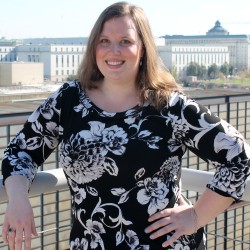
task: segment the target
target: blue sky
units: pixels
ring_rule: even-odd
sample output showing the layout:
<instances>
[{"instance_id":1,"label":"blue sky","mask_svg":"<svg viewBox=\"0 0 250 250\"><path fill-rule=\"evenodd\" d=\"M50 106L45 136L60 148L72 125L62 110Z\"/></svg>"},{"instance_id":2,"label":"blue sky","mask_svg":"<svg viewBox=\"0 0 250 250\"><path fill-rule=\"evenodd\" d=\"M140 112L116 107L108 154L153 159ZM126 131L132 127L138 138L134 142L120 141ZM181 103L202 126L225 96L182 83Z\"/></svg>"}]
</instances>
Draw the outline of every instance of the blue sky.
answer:
<instances>
[{"instance_id":1,"label":"blue sky","mask_svg":"<svg viewBox=\"0 0 250 250\"><path fill-rule=\"evenodd\" d=\"M117 2L114 0L1 0L0 5L1 10L0 17L0 37L6 37L7 39L18 38L53 37L69 37L88 36L93 25L102 10L112 3ZM214 26L216 19L220 21L222 26L232 34L246 34L250 35L250 13L249 15L250 4L249 0L188 0L130 0L129 2L136 4L142 7L146 13L151 25L154 36L159 36L167 34L172 35L176 34L187 35L205 35L208 30Z\"/></svg>"}]
</instances>

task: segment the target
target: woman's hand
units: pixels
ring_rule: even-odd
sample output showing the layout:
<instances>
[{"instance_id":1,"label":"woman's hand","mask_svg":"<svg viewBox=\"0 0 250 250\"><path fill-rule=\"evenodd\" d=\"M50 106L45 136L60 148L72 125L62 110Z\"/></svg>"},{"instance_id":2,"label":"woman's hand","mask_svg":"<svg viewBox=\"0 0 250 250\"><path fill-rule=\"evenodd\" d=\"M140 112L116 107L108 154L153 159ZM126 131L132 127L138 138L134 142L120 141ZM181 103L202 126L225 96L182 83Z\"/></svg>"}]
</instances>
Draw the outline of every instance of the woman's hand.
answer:
<instances>
[{"instance_id":1,"label":"woman's hand","mask_svg":"<svg viewBox=\"0 0 250 250\"><path fill-rule=\"evenodd\" d=\"M5 244L9 244L10 250L21 250L23 242L25 243L25 250L31 250L31 235L37 236L37 232L36 232L33 214L32 208L28 199L24 197L16 197L15 200L9 202L6 211L2 232L2 237Z\"/></svg>"},{"instance_id":2,"label":"woman's hand","mask_svg":"<svg viewBox=\"0 0 250 250\"><path fill-rule=\"evenodd\" d=\"M145 232L150 234L150 239L155 239L168 233L173 232L173 236L163 243L163 247L167 247L176 241L180 236L185 235L189 235L196 232L199 228L204 226L212 220L219 214L229 207L233 203L233 198L227 197L222 196L207 188L199 198L193 206L185 201L184 197L180 197L179 206L172 208L163 210L149 217L148 221L153 223L145 229Z\"/></svg>"},{"instance_id":3,"label":"woman's hand","mask_svg":"<svg viewBox=\"0 0 250 250\"><path fill-rule=\"evenodd\" d=\"M150 234L150 239L155 239L171 232L174 232L171 238L164 242L162 246L166 247L170 245L176 241L180 236L185 235L189 235L196 232L197 228L197 218L193 206L186 203L186 204L182 205L172 208L163 210L149 217L148 221L153 223L145 229L145 232Z\"/></svg>"},{"instance_id":4,"label":"woman's hand","mask_svg":"<svg viewBox=\"0 0 250 250\"><path fill-rule=\"evenodd\" d=\"M5 184L9 200L6 210L5 217L2 230L2 235L3 241L7 244L9 244L10 250L21 250L23 242L25 243L25 250L31 250L31 239L32 235L37 236L37 232L36 232L33 213L31 205L29 201L28 194L28 182L25 176L11 176L6 179Z\"/></svg>"}]
</instances>

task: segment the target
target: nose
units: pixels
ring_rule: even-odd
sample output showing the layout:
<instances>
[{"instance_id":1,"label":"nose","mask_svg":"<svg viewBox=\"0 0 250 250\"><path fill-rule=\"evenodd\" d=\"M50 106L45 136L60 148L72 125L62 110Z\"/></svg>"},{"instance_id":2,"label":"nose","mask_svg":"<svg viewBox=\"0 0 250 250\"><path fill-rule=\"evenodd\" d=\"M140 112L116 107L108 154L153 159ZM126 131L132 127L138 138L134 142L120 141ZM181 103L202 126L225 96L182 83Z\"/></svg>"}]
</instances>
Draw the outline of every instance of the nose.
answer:
<instances>
[{"instance_id":1,"label":"nose","mask_svg":"<svg viewBox=\"0 0 250 250\"><path fill-rule=\"evenodd\" d=\"M120 54L121 50L120 52L120 47L119 43L113 42L112 44L111 42L110 51L113 52L115 54Z\"/></svg>"}]
</instances>

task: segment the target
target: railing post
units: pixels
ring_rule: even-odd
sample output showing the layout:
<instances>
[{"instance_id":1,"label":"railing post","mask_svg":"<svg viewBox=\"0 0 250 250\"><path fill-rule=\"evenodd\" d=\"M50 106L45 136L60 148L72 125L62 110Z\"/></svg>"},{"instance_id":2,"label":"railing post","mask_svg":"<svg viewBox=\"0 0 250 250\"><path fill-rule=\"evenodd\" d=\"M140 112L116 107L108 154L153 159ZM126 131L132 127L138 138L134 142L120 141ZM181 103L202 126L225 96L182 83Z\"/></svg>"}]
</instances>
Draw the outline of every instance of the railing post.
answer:
<instances>
[{"instance_id":1,"label":"railing post","mask_svg":"<svg viewBox=\"0 0 250 250\"><path fill-rule=\"evenodd\" d=\"M225 99L225 100L227 107L227 121L229 124L230 120L230 96L226 96Z\"/></svg>"},{"instance_id":2,"label":"railing post","mask_svg":"<svg viewBox=\"0 0 250 250\"><path fill-rule=\"evenodd\" d=\"M228 223L227 219L228 217L228 213L226 210L224 213L224 235L226 238L228 231ZM230 120L230 98L231 97L227 96L225 98L227 109L227 121L229 124ZM224 242L224 249L227 249L227 241L225 237Z\"/></svg>"},{"instance_id":3,"label":"railing post","mask_svg":"<svg viewBox=\"0 0 250 250\"><path fill-rule=\"evenodd\" d=\"M226 210L224 213L224 237L225 235L224 242L224 249L226 250L227 248L227 239L226 239L228 231L228 220L227 222L228 213Z\"/></svg>"}]
</instances>

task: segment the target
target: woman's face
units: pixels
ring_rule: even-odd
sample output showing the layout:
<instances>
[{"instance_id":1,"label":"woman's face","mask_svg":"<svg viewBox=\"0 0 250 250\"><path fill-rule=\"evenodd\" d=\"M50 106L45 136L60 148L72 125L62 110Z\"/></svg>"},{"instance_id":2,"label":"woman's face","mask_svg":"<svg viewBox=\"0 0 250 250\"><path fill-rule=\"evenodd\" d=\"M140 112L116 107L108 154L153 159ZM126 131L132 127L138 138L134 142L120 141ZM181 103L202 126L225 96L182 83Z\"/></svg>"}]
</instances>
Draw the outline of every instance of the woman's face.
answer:
<instances>
[{"instance_id":1,"label":"woman's face","mask_svg":"<svg viewBox=\"0 0 250 250\"><path fill-rule=\"evenodd\" d=\"M103 29L100 35L96 49L96 59L97 65L100 71L104 75L104 80L115 81L119 81L131 83L135 84L136 77L138 73L140 61L142 56L143 56L142 43L137 32L135 25L130 16L127 15L122 17L115 17L109 20L104 23Z\"/></svg>"}]
</instances>

